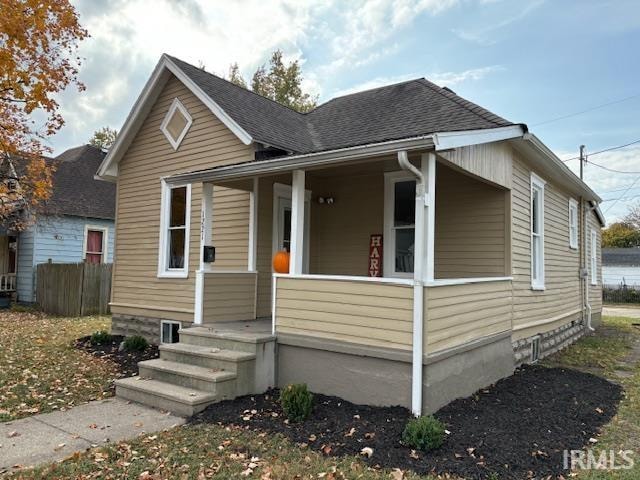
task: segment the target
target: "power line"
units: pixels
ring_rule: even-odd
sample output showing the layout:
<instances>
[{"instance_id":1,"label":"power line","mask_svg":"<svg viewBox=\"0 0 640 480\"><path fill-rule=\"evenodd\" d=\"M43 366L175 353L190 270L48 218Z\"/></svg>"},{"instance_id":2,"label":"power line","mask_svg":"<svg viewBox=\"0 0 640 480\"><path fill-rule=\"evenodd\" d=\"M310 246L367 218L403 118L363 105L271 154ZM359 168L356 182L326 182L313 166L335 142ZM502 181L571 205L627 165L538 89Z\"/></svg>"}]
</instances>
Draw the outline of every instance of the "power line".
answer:
<instances>
[{"instance_id":1,"label":"power line","mask_svg":"<svg viewBox=\"0 0 640 480\"><path fill-rule=\"evenodd\" d=\"M628 146L640 143L640 139L630 142L625 144L607 148L596 152L591 153L587 155L587 162L589 162L588 157L593 156L610 151L619 149L624 148ZM562 161L565 162L565 163L569 161L580 159L580 156L576 156ZM627 173L625 172L620 172L623 173Z\"/></svg>"},{"instance_id":2,"label":"power line","mask_svg":"<svg viewBox=\"0 0 640 480\"><path fill-rule=\"evenodd\" d=\"M583 110L573 113L554 118L541 122L530 125L532 126L537 126L546 124L554 122L575 116L608 106L624 102L625 101L640 97L640 94L636 94L631 96L609 102L605 103Z\"/></svg>"},{"instance_id":3,"label":"power line","mask_svg":"<svg viewBox=\"0 0 640 480\"><path fill-rule=\"evenodd\" d=\"M603 169L610 172L622 174L633 174L640 175L640 171L621 171L623 170L612 169L603 165L587 160L586 163L588 163L595 166Z\"/></svg>"},{"instance_id":4,"label":"power line","mask_svg":"<svg viewBox=\"0 0 640 480\"><path fill-rule=\"evenodd\" d=\"M640 176L636 177L636 178L633 183L629 185L629 186L621 196L620 198L614 200L612 204L608 206L604 213L607 213L612 207L616 205L619 200L623 199L626 195L636 183L640 180Z\"/></svg>"},{"instance_id":5,"label":"power line","mask_svg":"<svg viewBox=\"0 0 640 480\"><path fill-rule=\"evenodd\" d=\"M625 199L621 197L616 198L604 199L603 198L602 203L609 202L609 201L626 200L631 200L636 198L640 198L640 194L636 194L628 197Z\"/></svg>"}]
</instances>

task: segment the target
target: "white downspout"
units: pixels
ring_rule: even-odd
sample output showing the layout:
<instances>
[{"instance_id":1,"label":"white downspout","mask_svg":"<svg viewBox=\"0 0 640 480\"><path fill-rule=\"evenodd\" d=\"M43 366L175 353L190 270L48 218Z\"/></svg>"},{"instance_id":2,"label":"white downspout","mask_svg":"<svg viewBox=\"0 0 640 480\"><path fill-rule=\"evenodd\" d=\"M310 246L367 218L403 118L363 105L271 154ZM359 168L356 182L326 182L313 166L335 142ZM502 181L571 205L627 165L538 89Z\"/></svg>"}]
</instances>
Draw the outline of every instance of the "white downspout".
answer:
<instances>
[{"instance_id":1,"label":"white downspout","mask_svg":"<svg viewBox=\"0 0 640 480\"><path fill-rule=\"evenodd\" d=\"M587 328L591 331L595 331L591 324L592 320L592 309L589 301L590 277L589 269L591 264L588 253L588 248L590 237L587 227L588 223L588 214L594 210L594 207L587 207L587 203L583 198L584 206L584 217L583 221L584 241L583 247L584 253L584 263L585 267L583 276L585 288L585 307L587 315Z\"/></svg>"},{"instance_id":2,"label":"white downspout","mask_svg":"<svg viewBox=\"0 0 640 480\"><path fill-rule=\"evenodd\" d=\"M411 172L416 178L415 217L414 262L413 324L412 384L412 413L416 416L420 416L422 412L423 344L423 316L424 294L424 280L423 272L425 244L425 230L424 226L425 218L425 178L422 172L408 161L407 151L398 151L398 165L404 170Z\"/></svg>"}]
</instances>

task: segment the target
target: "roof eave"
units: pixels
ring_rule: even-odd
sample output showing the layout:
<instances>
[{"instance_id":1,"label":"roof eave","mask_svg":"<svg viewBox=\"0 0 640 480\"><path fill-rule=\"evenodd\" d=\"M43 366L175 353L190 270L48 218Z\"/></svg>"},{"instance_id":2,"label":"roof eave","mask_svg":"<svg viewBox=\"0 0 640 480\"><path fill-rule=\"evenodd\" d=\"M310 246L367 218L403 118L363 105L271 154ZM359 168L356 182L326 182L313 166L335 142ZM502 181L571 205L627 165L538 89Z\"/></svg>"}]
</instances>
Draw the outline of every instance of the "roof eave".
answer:
<instances>
[{"instance_id":1,"label":"roof eave","mask_svg":"<svg viewBox=\"0 0 640 480\"><path fill-rule=\"evenodd\" d=\"M268 160L255 161L172 175L164 178L167 183L174 184L180 184L201 181L207 182L212 181L224 181L255 176L268 173L281 172L325 166L359 160L369 157L383 156L402 150L412 151L421 149L426 150L434 148L433 135L427 135L416 137L319 152L281 157Z\"/></svg>"},{"instance_id":2,"label":"roof eave","mask_svg":"<svg viewBox=\"0 0 640 480\"><path fill-rule=\"evenodd\" d=\"M557 180L560 180L563 185L567 187L574 193L578 194L588 200L599 204L602 200L589 186L572 172L557 155L546 146L541 140L531 133L525 133L522 137L521 141L516 140L514 144L516 148L535 160L547 174Z\"/></svg>"}]
</instances>

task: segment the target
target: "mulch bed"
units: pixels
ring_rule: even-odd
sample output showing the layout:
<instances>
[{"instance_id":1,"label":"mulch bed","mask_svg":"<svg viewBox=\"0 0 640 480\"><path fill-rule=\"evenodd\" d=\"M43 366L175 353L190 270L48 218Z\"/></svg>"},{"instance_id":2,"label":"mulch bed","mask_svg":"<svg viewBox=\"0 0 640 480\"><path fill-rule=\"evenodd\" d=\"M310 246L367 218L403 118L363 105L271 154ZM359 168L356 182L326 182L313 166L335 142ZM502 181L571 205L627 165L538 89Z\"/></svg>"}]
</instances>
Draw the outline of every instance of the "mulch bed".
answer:
<instances>
[{"instance_id":1,"label":"mulch bed","mask_svg":"<svg viewBox=\"0 0 640 480\"><path fill-rule=\"evenodd\" d=\"M74 346L79 349L83 350L99 358L103 358L116 364L121 377L128 377L138 375L138 362L151 359L158 358L159 354L157 345L151 345L142 352L128 352L124 350L119 350L120 345L126 337L118 335L113 335L111 342L101 345L93 345L90 340L90 336L81 337L75 341Z\"/></svg>"},{"instance_id":2,"label":"mulch bed","mask_svg":"<svg viewBox=\"0 0 640 480\"><path fill-rule=\"evenodd\" d=\"M286 422L278 401L279 392L275 389L261 395L246 396L212 405L190 420L194 423L232 424L263 432L281 433L300 446L320 451L326 455L358 455L365 446L374 450L371 458L362 458L371 465L389 468L411 469L419 473L450 474L466 478L483 479L494 476L501 479L546 478L569 474L563 467L563 450L583 448L615 414L623 393L620 387L596 376L568 369L527 366L516 371L514 375L467 398L454 401L437 412L435 416L446 424L449 433L442 448L428 453L416 452L401 444L402 430L411 413L403 407L376 407L356 405L339 398L316 394L314 400L314 411L307 421L295 424Z\"/></svg>"}]
</instances>

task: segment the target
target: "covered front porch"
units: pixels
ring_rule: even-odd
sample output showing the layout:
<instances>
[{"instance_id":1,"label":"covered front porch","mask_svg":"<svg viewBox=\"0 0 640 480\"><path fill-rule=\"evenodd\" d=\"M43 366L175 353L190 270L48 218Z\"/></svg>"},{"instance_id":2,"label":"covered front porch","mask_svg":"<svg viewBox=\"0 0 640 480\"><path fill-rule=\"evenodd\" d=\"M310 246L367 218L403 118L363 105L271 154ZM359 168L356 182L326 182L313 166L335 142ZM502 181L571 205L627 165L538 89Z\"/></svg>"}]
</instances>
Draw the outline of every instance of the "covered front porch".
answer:
<instances>
[{"instance_id":1,"label":"covered front porch","mask_svg":"<svg viewBox=\"0 0 640 480\"><path fill-rule=\"evenodd\" d=\"M319 166L243 178L204 180L201 218L200 263L196 276L195 322L217 329L246 328L247 321L259 319L262 331L268 326L282 344L313 341L322 350L376 352L402 356L413 364L411 377L421 378L422 362L479 340L507 334L511 327L511 201L508 162L495 162L495 171L473 173L468 152L403 151L341 164ZM212 185L248 191L246 268L228 268L216 265L211 247L216 247L216 257L233 245L217 244L213 235L216 216ZM289 252L289 272L275 273L271 260L278 251ZM412 398L412 405L421 404L420 399ZM179 186L183 179L169 179Z\"/></svg>"}]
</instances>

